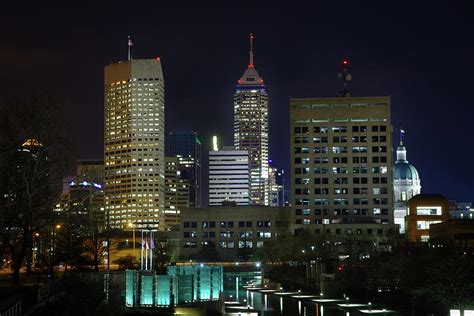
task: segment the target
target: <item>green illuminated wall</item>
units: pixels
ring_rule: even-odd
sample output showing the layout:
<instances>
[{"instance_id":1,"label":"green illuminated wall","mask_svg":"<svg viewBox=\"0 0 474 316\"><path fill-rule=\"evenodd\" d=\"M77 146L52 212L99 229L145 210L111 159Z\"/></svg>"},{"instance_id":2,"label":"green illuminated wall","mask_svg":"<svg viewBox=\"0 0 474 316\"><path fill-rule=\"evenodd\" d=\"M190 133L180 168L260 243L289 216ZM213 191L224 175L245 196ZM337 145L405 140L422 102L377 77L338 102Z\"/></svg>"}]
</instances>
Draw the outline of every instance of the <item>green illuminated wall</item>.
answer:
<instances>
[{"instance_id":1,"label":"green illuminated wall","mask_svg":"<svg viewBox=\"0 0 474 316\"><path fill-rule=\"evenodd\" d=\"M127 307L131 307L139 305L146 307L156 306L161 307L187 303L191 302L213 300L219 299L219 295L223 290L223 268L220 266L171 266L167 268L167 275L157 275L152 271L141 271L127 270L125 273L125 303Z\"/></svg>"}]
</instances>

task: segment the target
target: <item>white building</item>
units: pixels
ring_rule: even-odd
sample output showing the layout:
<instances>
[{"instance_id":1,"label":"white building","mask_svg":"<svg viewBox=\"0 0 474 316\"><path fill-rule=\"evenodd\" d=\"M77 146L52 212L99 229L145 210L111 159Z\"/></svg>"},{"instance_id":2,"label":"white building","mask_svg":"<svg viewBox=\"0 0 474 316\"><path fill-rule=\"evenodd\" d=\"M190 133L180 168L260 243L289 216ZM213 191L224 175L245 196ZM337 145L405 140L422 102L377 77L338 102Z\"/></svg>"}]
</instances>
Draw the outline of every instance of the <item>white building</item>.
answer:
<instances>
[{"instance_id":1,"label":"white building","mask_svg":"<svg viewBox=\"0 0 474 316\"><path fill-rule=\"evenodd\" d=\"M247 150L236 150L232 147L223 147L223 149L210 151L209 154L209 206L218 206L225 202L234 202L238 205L250 205L250 186L249 155Z\"/></svg>"},{"instance_id":2,"label":"white building","mask_svg":"<svg viewBox=\"0 0 474 316\"><path fill-rule=\"evenodd\" d=\"M105 177L105 202L106 212L110 217L110 225L115 228L126 228L131 223L137 228L163 229L160 224L164 208L164 116L165 112L164 93L164 82L161 64L159 59L136 59L105 66L104 149Z\"/></svg>"},{"instance_id":3,"label":"white building","mask_svg":"<svg viewBox=\"0 0 474 316\"><path fill-rule=\"evenodd\" d=\"M238 82L234 96L234 145L236 149L248 151L250 160L251 184L251 203L259 205L268 205L269 198L268 177L268 103L268 97L263 79L259 75L254 67L252 43L253 37L251 34L250 41L251 46L250 53L250 59L248 67Z\"/></svg>"},{"instance_id":4,"label":"white building","mask_svg":"<svg viewBox=\"0 0 474 316\"><path fill-rule=\"evenodd\" d=\"M406 156L407 151L401 138L400 144L397 149L397 159L394 165L393 170L394 202L395 206L394 213L394 223L400 225L400 233L405 233L405 217L407 214L407 201L411 199L412 197L421 193L421 181L417 169L407 161Z\"/></svg>"}]
</instances>

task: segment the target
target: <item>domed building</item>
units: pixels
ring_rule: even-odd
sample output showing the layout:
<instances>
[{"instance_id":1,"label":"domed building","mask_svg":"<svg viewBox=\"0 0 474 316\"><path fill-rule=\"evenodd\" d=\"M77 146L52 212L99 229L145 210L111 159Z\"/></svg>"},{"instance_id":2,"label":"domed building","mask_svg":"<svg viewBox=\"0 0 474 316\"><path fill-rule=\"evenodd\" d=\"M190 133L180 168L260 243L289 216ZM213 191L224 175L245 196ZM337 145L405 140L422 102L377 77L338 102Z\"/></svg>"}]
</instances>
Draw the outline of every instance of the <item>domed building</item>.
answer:
<instances>
[{"instance_id":1,"label":"domed building","mask_svg":"<svg viewBox=\"0 0 474 316\"><path fill-rule=\"evenodd\" d=\"M400 224L400 233L405 233L405 217L407 214L407 201L412 198L412 197L421 193L421 181L417 169L406 160L407 151L403 143L403 131L400 138L400 144L397 149L397 159L393 168L394 204L395 202L394 219L395 224Z\"/></svg>"}]
</instances>

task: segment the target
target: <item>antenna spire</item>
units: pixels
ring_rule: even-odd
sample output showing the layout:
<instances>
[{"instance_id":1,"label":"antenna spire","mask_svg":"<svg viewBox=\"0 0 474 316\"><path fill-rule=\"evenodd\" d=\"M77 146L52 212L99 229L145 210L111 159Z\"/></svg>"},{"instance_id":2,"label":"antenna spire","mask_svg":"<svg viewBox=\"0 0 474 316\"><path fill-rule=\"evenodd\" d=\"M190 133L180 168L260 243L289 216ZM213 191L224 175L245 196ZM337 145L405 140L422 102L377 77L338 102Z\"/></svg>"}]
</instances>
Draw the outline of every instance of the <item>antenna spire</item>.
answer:
<instances>
[{"instance_id":1,"label":"antenna spire","mask_svg":"<svg viewBox=\"0 0 474 316\"><path fill-rule=\"evenodd\" d=\"M403 145L403 139L405 132L403 129L400 129L400 145Z\"/></svg>"},{"instance_id":2,"label":"antenna spire","mask_svg":"<svg viewBox=\"0 0 474 316\"><path fill-rule=\"evenodd\" d=\"M249 39L250 43L249 61L249 67L254 67L253 52L253 37L254 39L253 33L250 33Z\"/></svg>"},{"instance_id":3,"label":"antenna spire","mask_svg":"<svg viewBox=\"0 0 474 316\"><path fill-rule=\"evenodd\" d=\"M349 72L349 60L345 59L344 58L341 62L340 67L340 71L337 76L341 79L342 89L340 92L341 97L350 97L351 95L350 90L349 92L348 85L351 80L352 80L352 76Z\"/></svg>"},{"instance_id":4,"label":"antenna spire","mask_svg":"<svg viewBox=\"0 0 474 316\"><path fill-rule=\"evenodd\" d=\"M131 57L131 47L134 45L131 39L131 36L128 36L128 60L129 60L133 59Z\"/></svg>"}]
</instances>

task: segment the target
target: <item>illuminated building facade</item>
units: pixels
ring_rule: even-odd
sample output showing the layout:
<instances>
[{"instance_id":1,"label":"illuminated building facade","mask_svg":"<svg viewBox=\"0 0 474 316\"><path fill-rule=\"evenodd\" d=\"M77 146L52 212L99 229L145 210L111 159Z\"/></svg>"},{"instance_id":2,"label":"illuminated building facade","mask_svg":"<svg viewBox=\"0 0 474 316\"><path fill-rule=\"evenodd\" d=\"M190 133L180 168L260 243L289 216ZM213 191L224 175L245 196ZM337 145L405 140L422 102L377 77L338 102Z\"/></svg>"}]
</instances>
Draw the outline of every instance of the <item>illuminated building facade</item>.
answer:
<instances>
[{"instance_id":1,"label":"illuminated building facade","mask_svg":"<svg viewBox=\"0 0 474 316\"><path fill-rule=\"evenodd\" d=\"M295 223L300 225L360 222L393 223L392 148L392 131L390 111L390 97L339 97L331 98L290 99L290 125L292 204L295 215Z\"/></svg>"},{"instance_id":2,"label":"illuminated building facade","mask_svg":"<svg viewBox=\"0 0 474 316\"><path fill-rule=\"evenodd\" d=\"M179 224L180 216L180 210L184 207L190 207L190 188L188 180L182 177L179 164L179 157L165 157L165 161L166 165L165 170L165 200L164 223L165 229L168 230L174 225Z\"/></svg>"},{"instance_id":3,"label":"illuminated building facade","mask_svg":"<svg viewBox=\"0 0 474 316\"><path fill-rule=\"evenodd\" d=\"M110 225L115 228L126 228L130 222L137 228L164 229L160 224L164 208L164 148L164 116L165 112L164 93L164 82L160 59L136 59L109 65L105 67L105 122L104 133L105 191L105 208L110 217Z\"/></svg>"},{"instance_id":4,"label":"illuminated building facade","mask_svg":"<svg viewBox=\"0 0 474 316\"><path fill-rule=\"evenodd\" d=\"M249 155L247 150L237 150L232 147L224 147L221 149L214 148L215 150L209 152L209 206L220 206L224 202L230 202L239 205L250 205L250 186Z\"/></svg>"},{"instance_id":5,"label":"illuminated building facade","mask_svg":"<svg viewBox=\"0 0 474 316\"><path fill-rule=\"evenodd\" d=\"M400 144L397 149L397 159L394 165L393 170L394 204L395 204L394 213L394 223L400 225L400 233L405 233L405 217L407 214L407 203L412 197L421 193L421 181L417 169L406 160L406 149L401 138Z\"/></svg>"},{"instance_id":6,"label":"illuminated building facade","mask_svg":"<svg viewBox=\"0 0 474 316\"><path fill-rule=\"evenodd\" d=\"M67 182L63 184L67 189L63 191L60 202L55 205L54 211L59 213L64 212L70 212L71 214L89 216L90 222L98 227L105 227L104 196L103 186L104 180L104 165L103 160L78 160L76 163L76 175L64 178Z\"/></svg>"},{"instance_id":7,"label":"illuminated building facade","mask_svg":"<svg viewBox=\"0 0 474 316\"><path fill-rule=\"evenodd\" d=\"M190 187L189 194L189 202L191 207L201 207L201 141L198 132L186 130L176 130L168 134L166 150L166 155L170 157L178 157L179 161L179 170L183 179L187 179Z\"/></svg>"},{"instance_id":8,"label":"illuminated building facade","mask_svg":"<svg viewBox=\"0 0 474 316\"><path fill-rule=\"evenodd\" d=\"M263 247L265 241L275 239L279 233L288 231L288 227L290 218L290 212L289 208L283 207L274 207L249 205L243 207L235 206L218 206L206 208L189 208L183 210L180 225L180 230L182 242L180 244L180 258L186 259L191 257L207 246L215 246L221 260L225 261L244 260L249 259L240 257L248 251L250 253L255 250Z\"/></svg>"},{"instance_id":9,"label":"illuminated building facade","mask_svg":"<svg viewBox=\"0 0 474 316\"><path fill-rule=\"evenodd\" d=\"M237 150L244 150L249 151L249 155L251 178L251 204L268 205L269 198L268 179L268 131L269 127L268 122L268 97L263 80L259 75L254 66L253 59L252 41L253 37L251 34L251 39L250 61L248 67L242 76L238 81L234 97L234 145Z\"/></svg>"},{"instance_id":10,"label":"illuminated building facade","mask_svg":"<svg viewBox=\"0 0 474 316\"><path fill-rule=\"evenodd\" d=\"M271 166L269 166L268 181L268 201L267 205L273 207L277 207L284 206L284 188L282 184L280 184L278 180L282 178L284 171Z\"/></svg>"},{"instance_id":11,"label":"illuminated building facade","mask_svg":"<svg viewBox=\"0 0 474 316\"><path fill-rule=\"evenodd\" d=\"M408 214L405 218L406 235L408 240L414 242L425 242L429 241L430 235L430 225L445 222L450 218L449 211L449 201L441 195L437 194L420 194L411 198L408 202Z\"/></svg>"}]
</instances>

